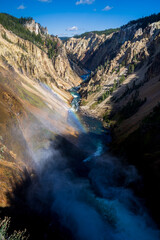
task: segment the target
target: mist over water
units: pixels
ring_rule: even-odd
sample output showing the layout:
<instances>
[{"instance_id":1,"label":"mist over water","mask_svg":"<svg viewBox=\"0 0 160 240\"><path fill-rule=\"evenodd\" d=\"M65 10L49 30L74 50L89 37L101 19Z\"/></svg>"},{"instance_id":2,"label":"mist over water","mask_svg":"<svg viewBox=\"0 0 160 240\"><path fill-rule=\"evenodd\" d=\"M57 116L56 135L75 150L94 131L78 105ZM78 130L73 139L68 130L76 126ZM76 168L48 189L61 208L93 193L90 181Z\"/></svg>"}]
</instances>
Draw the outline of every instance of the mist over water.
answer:
<instances>
[{"instance_id":1,"label":"mist over water","mask_svg":"<svg viewBox=\"0 0 160 240\"><path fill-rule=\"evenodd\" d=\"M139 239L146 240L158 240L160 235L154 224L148 215L146 210L138 199L134 195L132 191L129 187L130 184L137 181L138 177L136 170L133 166L125 166L121 164L119 160L107 154L98 157L93 154L91 160L85 163L79 158L75 156L75 161L77 161L77 168L72 166L71 157L64 154L63 150L51 143L50 147L37 151L37 165L36 169L38 181L34 183L29 191L28 200L31 206L44 214L51 214L51 223L52 230L57 226L53 224L57 215L62 228L68 229L72 238L68 239L89 240L135 240ZM85 173L83 177L79 171L84 164Z\"/></svg>"},{"instance_id":2,"label":"mist over water","mask_svg":"<svg viewBox=\"0 0 160 240\"><path fill-rule=\"evenodd\" d=\"M63 136L63 128L60 135L57 130L55 140L49 140L45 146L32 151L34 161L33 166L36 176L28 190L27 201L31 209L37 212L47 220L54 237L53 239L46 233L42 239L86 240L156 240L160 239L160 233L156 226L148 214L141 200L136 197L131 189L131 185L136 185L140 180L136 170L133 166L128 166L121 163L121 160L107 153L107 143L110 142L110 137L104 129L99 121L89 117L76 114L69 108L67 122L79 132L79 136L70 143L67 136ZM59 118L59 121L64 121L64 119ZM56 115L52 118L56 118Z\"/></svg>"},{"instance_id":3,"label":"mist over water","mask_svg":"<svg viewBox=\"0 0 160 240\"><path fill-rule=\"evenodd\" d=\"M34 154L35 164L35 169L37 177L37 181L32 184L28 194L28 201L31 207L43 215L50 216L50 227L56 231L57 224L54 221L58 221L61 231L69 231L69 238L63 238L66 239L89 240L135 240L139 239L144 240L158 240L160 235L154 224L148 215L146 210L135 196L130 187L131 184L136 182L139 178L136 169L132 166L124 166L119 159L109 155L106 151L105 143L108 138L104 133L96 132L92 128L87 133L81 132L76 142L76 145L72 144L61 137L56 141L52 141L44 148L40 148Z\"/></svg>"}]
</instances>

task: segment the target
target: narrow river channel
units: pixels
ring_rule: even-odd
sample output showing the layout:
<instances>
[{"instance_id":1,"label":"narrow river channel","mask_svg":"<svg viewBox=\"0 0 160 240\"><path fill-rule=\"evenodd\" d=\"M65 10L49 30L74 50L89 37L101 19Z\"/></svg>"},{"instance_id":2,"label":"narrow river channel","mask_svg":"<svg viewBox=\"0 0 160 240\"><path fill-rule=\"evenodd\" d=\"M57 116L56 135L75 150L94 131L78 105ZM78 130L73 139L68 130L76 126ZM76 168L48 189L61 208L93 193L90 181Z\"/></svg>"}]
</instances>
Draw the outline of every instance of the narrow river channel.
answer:
<instances>
[{"instance_id":1,"label":"narrow river channel","mask_svg":"<svg viewBox=\"0 0 160 240\"><path fill-rule=\"evenodd\" d=\"M77 228L77 232L70 227L75 235L75 239L106 240L156 240L160 239L160 234L147 212L141 201L134 194L130 186L131 184L136 182L139 177L134 166L122 165L121 160L109 154L107 144L111 141L110 136L108 131L104 129L102 124L99 120L86 116L81 115L78 111L79 109L80 96L77 92L78 88L75 88L70 91L73 97L71 112L76 112L85 130L80 129L81 134L79 135L78 145L80 149L87 153L87 157L84 159L82 164L87 168L87 173L84 178L80 180L79 184L77 186L77 190L80 186L79 198L76 197L76 207L74 204L68 212ZM82 76L84 82L88 76ZM74 125L74 119L72 123Z\"/></svg>"}]
</instances>

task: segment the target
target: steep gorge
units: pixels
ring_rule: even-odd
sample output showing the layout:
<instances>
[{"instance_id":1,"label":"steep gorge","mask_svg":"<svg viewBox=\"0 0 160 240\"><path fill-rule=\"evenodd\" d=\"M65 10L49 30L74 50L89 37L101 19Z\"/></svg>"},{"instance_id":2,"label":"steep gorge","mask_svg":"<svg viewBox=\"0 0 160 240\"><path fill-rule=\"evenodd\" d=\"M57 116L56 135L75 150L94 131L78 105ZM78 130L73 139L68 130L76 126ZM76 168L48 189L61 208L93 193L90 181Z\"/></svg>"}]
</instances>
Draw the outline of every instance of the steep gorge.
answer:
<instances>
[{"instance_id":1,"label":"steep gorge","mask_svg":"<svg viewBox=\"0 0 160 240\"><path fill-rule=\"evenodd\" d=\"M121 117L116 115L118 110L123 109L124 106L134 98L135 94L137 94L139 99L148 99L144 104L144 110L140 108L141 114L133 123L133 126L138 126L138 122L144 117L151 112L153 108L157 105L159 98L158 92L159 86L159 54L160 50L159 46L160 32L160 22L155 22L143 28L136 24L137 23L124 26L117 32L107 36L105 41L96 46L95 53L93 49L94 55L90 54L93 61L97 59L103 64L97 64L92 69L92 63L88 66L92 71L91 76L88 82L83 84L80 90L80 94L82 95L81 109L88 112L96 117L103 118L104 114L106 118L111 114L116 116L111 119L115 120ZM88 53L85 47L78 48L81 46L86 46L86 37L79 39L71 39L65 44L69 52L69 46L72 48L71 53L79 59L84 66L87 67L86 62L83 62L86 56L88 58ZM122 137L122 131L126 134L133 129L129 125L128 129L118 131ZM92 45L92 34L91 32L90 39L88 35L88 44ZM84 56L80 60L79 55L84 50ZM125 121L132 122L132 114L131 116ZM128 122L123 122L126 127ZM119 125L122 127L123 123ZM136 115L139 115L137 111Z\"/></svg>"},{"instance_id":2,"label":"steep gorge","mask_svg":"<svg viewBox=\"0 0 160 240\"><path fill-rule=\"evenodd\" d=\"M112 146L112 150L122 157L128 162L137 166L140 172L144 176L145 186L144 193L147 197L148 204L159 223L159 198L157 194L159 190L159 148L160 144L159 139L160 133L158 128L160 92L160 70L159 66L160 46L160 14L133 21L126 25L120 28L120 30L105 37L102 34L103 41L96 47L95 52L92 48L91 60L85 62L85 58L89 59L88 52L84 46L86 46L86 37L78 39L71 39L65 44L68 51L71 46L70 52L80 60L83 65L92 71L91 76L87 82L83 83L79 92L82 97L81 102L81 111L86 113L103 121L104 126L111 128L113 135ZM92 45L92 32L88 38L88 44ZM83 58L79 59L79 54L84 50Z\"/></svg>"},{"instance_id":3,"label":"steep gorge","mask_svg":"<svg viewBox=\"0 0 160 240\"><path fill-rule=\"evenodd\" d=\"M43 37L43 46L22 38L0 25L0 133L0 179L1 187L0 196L1 216L11 216L14 222L12 227L27 227L32 239L49 239L109 240L148 240L159 239L159 231L147 212L141 200L137 199L136 194L139 190L137 185L141 182L135 168L108 153L108 144L110 140L110 136L107 130L103 128L101 122L93 117L103 119L107 127L115 123L116 142L122 142L118 135L126 139L119 130L123 124L123 119L119 119L118 111L122 105L141 97L144 102L138 101L140 105L146 104L146 99L151 94L150 105L145 108L146 116L156 104L159 98L158 86L159 67L159 36L160 22L155 22L141 29L137 29L137 25L126 26L112 34L100 36L92 33L82 39L71 39L63 45L57 37L49 36L49 41L56 41L58 47L51 58L49 52L51 46L47 47L47 38ZM81 103L81 109L86 115L74 113L71 108L72 97L69 90L80 85ZM91 75L87 82L82 83L81 79L75 72L79 74L86 73L88 69L92 70ZM127 84L129 97L124 99L123 89ZM133 95L130 89L132 85L140 90L138 94L133 89ZM128 112L129 116L134 118L135 114ZM130 137L128 128L124 133ZM109 94L101 97L109 89ZM120 80L124 73L126 79ZM142 96L143 90L145 85L145 92ZM116 98L121 98L118 103ZM145 75L147 80L143 81Z\"/></svg>"}]
</instances>

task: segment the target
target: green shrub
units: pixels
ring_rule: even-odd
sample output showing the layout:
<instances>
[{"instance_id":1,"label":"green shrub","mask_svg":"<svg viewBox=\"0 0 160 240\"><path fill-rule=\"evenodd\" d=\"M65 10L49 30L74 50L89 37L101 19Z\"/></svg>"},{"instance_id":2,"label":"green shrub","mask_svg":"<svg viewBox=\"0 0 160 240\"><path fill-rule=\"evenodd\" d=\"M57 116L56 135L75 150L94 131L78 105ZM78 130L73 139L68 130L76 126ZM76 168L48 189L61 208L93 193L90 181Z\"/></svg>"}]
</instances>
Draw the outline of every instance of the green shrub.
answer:
<instances>
[{"instance_id":1,"label":"green shrub","mask_svg":"<svg viewBox=\"0 0 160 240\"><path fill-rule=\"evenodd\" d=\"M31 23L30 22L34 19L31 17L23 17L25 18L21 17L19 20L19 23L24 24L27 22Z\"/></svg>"},{"instance_id":2,"label":"green shrub","mask_svg":"<svg viewBox=\"0 0 160 240\"><path fill-rule=\"evenodd\" d=\"M45 41L45 44L48 49L48 54L49 58L51 58L52 60L53 56L55 56L57 52L57 42L49 38L48 37Z\"/></svg>"},{"instance_id":3,"label":"green shrub","mask_svg":"<svg viewBox=\"0 0 160 240\"><path fill-rule=\"evenodd\" d=\"M85 106L88 102L84 100L82 100L81 105Z\"/></svg>"},{"instance_id":4,"label":"green shrub","mask_svg":"<svg viewBox=\"0 0 160 240\"><path fill-rule=\"evenodd\" d=\"M115 71L115 68L114 70L113 68L111 73L112 75Z\"/></svg>"},{"instance_id":5,"label":"green shrub","mask_svg":"<svg viewBox=\"0 0 160 240\"><path fill-rule=\"evenodd\" d=\"M18 39L17 45L25 51L28 52L27 47L26 49L25 45L20 43Z\"/></svg>"},{"instance_id":6,"label":"green shrub","mask_svg":"<svg viewBox=\"0 0 160 240\"><path fill-rule=\"evenodd\" d=\"M99 84L94 92L95 92L95 93L100 91L102 88Z\"/></svg>"},{"instance_id":7,"label":"green shrub","mask_svg":"<svg viewBox=\"0 0 160 240\"><path fill-rule=\"evenodd\" d=\"M116 29L107 29L103 31L98 31L86 32L80 35L76 35L73 37L78 38L87 37L89 34L94 33L100 35L105 34L106 36L111 34L112 33L116 32L120 30L119 28L114 28Z\"/></svg>"},{"instance_id":8,"label":"green shrub","mask_svg":"<svg viewBox=\"0 0 160 240\"><path fill-rule=\"evenodd\" d=\"M10 43L12 43L12 42L7 36L5 31L3 34L2 32L2 37Z\"/></svg>"},{"instance_id":9,"label":"green shrub","mask_svg":"<svg viewBox=\"0 0 160 240\"><path fill-rule=\"evenodd\" d=\"M5 216L4 220L1 220L0 218L0 239L3 240L26 240L30 237L29 236L25 236L26 234L26 230L22 231L14 231L13 234L12 233L9 237L8 230L10 226L10 218L6 217Z\"/></svg>"},{"instance_id":10,"label":"green shrub","mask_svg":"<svg viewBox=\"0 0 160 240\"><path fill-rule=\"evenodd\" d=\"M148 24L152 24L151 23L160 21L160 13L156 14L153 14L149 16L137 19L138 20L133 20L131 21L127 24L123 26L124 28L124 26L127 27L134 24L136 25L136 29L139 29L141 27L142 29L146 28Z\"/></svg>"},{"instance_id":11,"label":"green shrub","mask_svg":"<svg viewBox=\"0 0 160 240\"><path fill-rule=\"evenodd\" d=\"M98 99L98 104L99 104L105 100L105 99L109 97L110 94L108 90L106 92L101 95Z\"/></svg>"},{"instance_id":12,"label":"green shrub","mask_svg":"<svg viewBox=\"0 0 160 240\"><path fill-rule=\"evenodd\" d=\"M113 89L114 90L118 87L118 83L117 80L114 80Z\"/></svg>"},{"instance_id":13,"label":"green shrub","mask_svg":"<svg viewBox=\"0 0 160 240\"><path fill-rule=\"evenodd\" d=\"M124 59L121 64L122 66L126 66L126 61Z\"/></svg>"},{"instance_id":14,"label":"green shrub","mask_svg":"<svg viewBox=\"0 0 160 240\"><path fill-rule=\"evenodd\" d=\"M125 77L126 76L122 75L119 80L120 85L125 79Z\"/></svg>"},{"instance_id":15,"label":"green shrub","mask_svg":"<svg viewBox=\"0 0 160 240\"><path fill-rule=\"evenodd\" d=\"M113 93L114 89L112 86L109 90L111 95Z\"/></svg>"},{"instance_id":16,"label":"green shrub","mask_svg":"<svg viewBox=\"0 0 160 240\"><path fill-rule=\"evenodd\" d=\"M116 73L119 73L121 66L122 65L119 65L117 71L116 69Z\"/></svg>"},{"instance_id":17,"label":"green shrub","mask_svg":"<svg viewBox=\"0 0 160 240\"><path fill-rule=\"evenodd\" d=\"M35 33L30 31L25 27L23 25L26 21L30 21L33 19L31 18L21 18L19 19L10 15L2 13L0 13L0 24L2 24L7 30L11 31L18 36L35 44L40 48L43 49L44 45L44 40L40 34L36 35ZM45 39L45 46L46 44L47 51L49 58L51 58L57 54L57 42L53 40L54 39L48 37L48 38ZM26 50L25 46L19 43L18 43L20 47L26 51ZM4 36L3 36L6 40L11 42L7 37L5 34Z\"/></svg>"},{"instance_id":18,"label":"green shrub","mask_svg":"<svg viewBox=\"0 0 160 240\"><path fill-rule=\"evenodd\" d=\"M135 68L134 64L131 64L129 65L128 74L130 74L134 73L135 69Z\"/></svg>"},{"instance_id":19,"label":"green shrub","mask_svg":"<svg viewBox=\"0 0 160 240\"><path fill-rule=\"evenodd\" d=\"M28 40L36 44L41 45L43 44L43 41L39 33L37 36L34 32L32 33L26 28L21 24L21 19L19 19L10 15L2 13L0 13L0 24L2 24L6 29L11 31L17 35L18 36L26 40Z\"/></svg>"},{"instance_id":20,"label":"green shrub","mask_svg":"<svg viewBox=\"0 0 160 240\"><path fill-rule=\"evenodd\" d=\"M90 108L93 109L95 109L98 104L98 102L96 102L92 104Z\"/></svg>"},{"instance_id":21,"label":"green shrub","mask_svg":"<svg viewBox=\"0 0 160 240\"><path fill-rule=\"evenodd\" d=\"M103 114L103 121L107 123L111 122L110 121L109 115L108 112L105 112L104 116Z\"/></svg>"},{"instance_id":22,"label":"green shrub","mask_svg":"<svg viewBox=\"0 0 160 240\"><path fill-rule=\"evenodd\" d=\"M4 153L4 146L0 147L0 152L3 153Z\"/></svg>"}]
</instances>

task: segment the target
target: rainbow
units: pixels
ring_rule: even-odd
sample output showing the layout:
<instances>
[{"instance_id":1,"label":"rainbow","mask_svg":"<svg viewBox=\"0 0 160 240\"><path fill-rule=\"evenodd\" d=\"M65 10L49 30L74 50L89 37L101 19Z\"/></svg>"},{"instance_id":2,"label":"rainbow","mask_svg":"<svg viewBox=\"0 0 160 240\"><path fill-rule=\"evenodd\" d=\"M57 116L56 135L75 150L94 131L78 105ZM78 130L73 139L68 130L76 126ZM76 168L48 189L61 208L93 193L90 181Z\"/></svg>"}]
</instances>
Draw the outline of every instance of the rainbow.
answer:
<instances>
[{"instance_id":1,"label":"rainbow","mask_svg":"<svg viewBox=\"0 0 160 240\"><path fill-rule=\"evenodd\" d=\"M88 130L84 124L83 124L82 120L78 114L73 108L68 108L65 103L63 106L68 112L67 122L71 125L71 126L76 128L78 132L87 133L88 131ZM51 87L44 83L39 83L41 86L43 88L51 94L54 98L56 97L60 102L61 104L62 102L62 100L58 93L56 93L50 88Z\"/></svg>"},{"instance_id":2,"label":"rainbow","mask_svg":"<svg viewBox=\"0 0 160 240\"><path fill-rule=\"evenodd\" d=\"M83 133L87 133L88 131L87 127L83 124L82 120L78 114L70 108L68 112L68 121L72 120L70 121L73 123L74 127L76 127L78 131Z\"/></svg>"}]
</instances>

